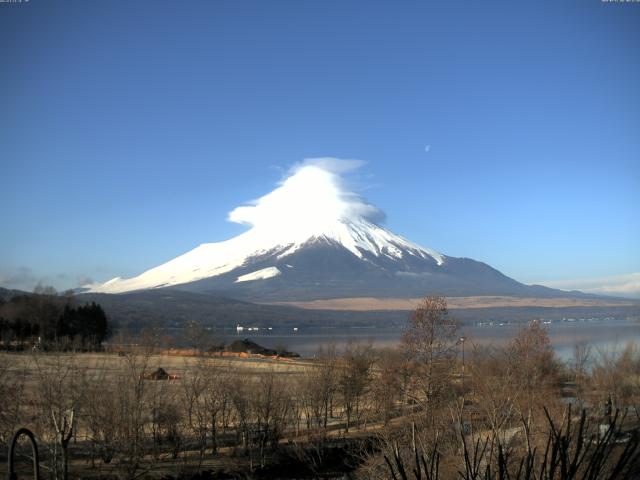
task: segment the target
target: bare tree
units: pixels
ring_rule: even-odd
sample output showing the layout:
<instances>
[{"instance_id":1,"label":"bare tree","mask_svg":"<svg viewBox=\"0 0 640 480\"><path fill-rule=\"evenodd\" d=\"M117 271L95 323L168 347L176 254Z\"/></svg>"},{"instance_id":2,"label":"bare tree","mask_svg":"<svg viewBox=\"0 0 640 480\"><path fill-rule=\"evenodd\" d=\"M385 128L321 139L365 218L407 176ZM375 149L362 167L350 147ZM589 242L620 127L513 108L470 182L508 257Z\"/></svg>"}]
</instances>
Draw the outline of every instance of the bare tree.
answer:
<instances>
[{"instance_id":1,"label":"bare tree","mask_svg":"<svg viewBox=\"0 0 640 480\"><path fill-rule=\"evenodd\" d=\"M86 384L85 380L86 368L79 366L76 355L56 353L52 354L42 354L34 352L33 358L38 371L39 404L41 415L41 437L52 441L45 444L51 446L51 459L50 464L55 479L68 479L69 443L75 431L75 419L83 404Z\"/></svg>"},{"instance_id":2,"label":"bare tree","mask_svg":"<svg viewBox=\"0 0 640 480\"><path fill-rule=\"evenodd\" d=\"M475 346L471 353L469 361L469 370L472 388L474 393L473 397L476 408L480 414L483 421L477 428L483 429L488 427L494 440L506 443L506 435L509 427L519 422L517 403L522 390L513 387L516 383L517 373L514 364L510 361L508 349L491 346L483 347Z\"/></svg>"},{"instance_id":3,"label":"bare tree","mask_svg":"<svg viewBox=\"0 0 640 480\"><path fill-rule=\"evenodd\" d=\"M249 382L245 375L240 375L237 370L234 374L235 387L230 393L230 398L233 409L234 422L236 427L236 445L242 442L245 452L248 452L250 447L250 421L251 423L250 398L251 392Z\"/></svg>"},{"instance_id":4,"label":"bare tree","mask_svg":"<svg viewBox=\"0 0 640 480\"><path fill-rule=\"evenodd\" d=\"M550 410L563 411L558 401L554 406L550 400L558 398L560 366L550 342L548 331L539 321L533 321L520 328L516 336L509 346L509 357L514 373L514 382L512 387L520 390L519 401L519 409L525 429L530 433L534 414L537 410L539 421L544 422L541 409L545 406Z\"/></svg>"},{"instance_id":5,"label":"bare tree","mask_svg":"<svg viewBox=\"0 0 640 480\"><path fill-rule=\"evenodd\" d=\"M275 449L289 421L290 405L290 399L284 381L273 372L268 372L259 376L256 382L254 393L251 399L253 417L255 421L254 427L255 435L255 440L259 447L261 466L265 466L265 450L268 444Z\"/></svg>"},{"instance_id":6,"label":"bare tree","mask_svg":"<svg viewBox=\"0 0 640 480\"><path fill-rule=\"evenodd\" d=\"M229 377L229 373L222 368L210 365L206 365L203 372L205 381L204 398L203 406L209 421L208 428L211 438L211 447L212 453L216 453L218 449L218 427L219 423L224 423L224 419L225 413L228 409L229 399L229 394L231 387L231 380Z\"/></svg>"},{"instance_id":7,"label":"bare tree","mask_svg":"<svg viewBox=\"0 0 640 480\"><path fill-rule=\"evenodd\" d=\"M575 395L581 410L584 406L585 402L585 396L588 386L590 375L590 368L592 360L591 346L585 341L581 341L574 344L573 355L570 366L575 385Z\"/></svg>"},{"instance_id":8,"label":"bare tree","mask_svg":"<svg viewBox=\"0 0 640 480\"><path fill-rule=\"evenodd\" d=\"M329 420L333 412L333 405L337 387L337 377L336 373L337 361L335 346L331 345L325 349L319 349L316 355L316 364L311 368L306 371L305 386L305 401L308 411L307 418L313 421L316 427L322 428L324 436L326 433Z\"/></svg>"},{"instance_id":9,"label":"bare tree","mask_svg":"<svg viewBox=\"0 0 640 480\"><path fill-rule=\"evenodd\" d=\"M346 421L345 432L349 430L354 414L357 421L356 426L359 426L360 415L361 411L361 399L366 394L370 384L371 378L371 371L374 359L371 345L364 346L350 342L342 358L342 361L338 371L338 388L342 400Z\"/></svg>"},{"instance_id":10,"label":"bare tree","mask_svg":"<svg viewBox=\"0 0 640 480\"><path fill-rule=\"evenodd\" d=\"M613 408L633 407L639 419L640 417L640 350L635 342L629 342L621 348L615 347L608 349L598 349L593 364L593 373L592 377L596 391L600 391L600 396L605 395L610 398Z\"/></svg>"},{"instance_id":11,"label":"bare tree","mask_svg":"<svg viewBox=\"0 0 640 480\"><path fill-rule=\"evenodd\" d=\"M445 297L437 296L424 298L411 315L408 326L402 337L402 344L416 365L416 379L423 396L422 400L428 405L440 396L448 383L457 351L459 323L448 315L447 301Z\"/></svg>"},{"instance_id":12,"label":"bare tree","mask_svg":"<svg viewBox=\"0 0 640 480\"><path fill-rule=\"evenodd\" d=\"M95 458L99 457L105 464L110 464L116 452L115 438L117 426L121 420L117 416L117 393L114 389L118 383L107 375L108 370L104 363L96 368L97 374L87 379L85 410L85 424L87 431L87 435L91 448L91 458L92 466L95 466ZM121 373L117 370L116 375Z\"/></svg>"},{"instance_id":13,"label":"bare tree","mask_svg":"<svg viewBox=\"0 0 640 480\"><path fill-rule=\"evenodd\" d=\"M181 444L181 438L179 432L179 426L181 418L175 391L171 387L170 383L166 381L156 381L150 383L147 388L148 393L147 398L147 408L150 415L149 422L153 444L153 453L156 458L159 458L160 453L169 448L173 459L177 459Z\"/></svg>"},{"instance_id":14,"label":"bare tree","mask_svg":"<svg viewBox=\"0 0 640 480\"><path fill-rule=\"evenodd\" d=\"M149 359L148 355L137 355L129 354L121 358L121 368L114 379L112 405L115 423L113 433L113 443L118 456L117 467L121 477L126 480L132 480L138 477L145 466L145 456L147 452L145 430L147 419L148 387L146 377Z\"/></svg>"},{"instance_id":15,"label":"bare tree","mask_svg":"<svg viewBox=\"0 0 640 480\"><path fill-rule=\"evenodd\" d=\"M202 462L206 448L206 443L209 421L206 402L207 379L205 373L205 367L200 363L197 367L192 369L182 382L183 392L183 405L186 412L186 425L188 430L195 438L197 443L199 455L199 465Z\"/></svg>"},{"instance_id":16,"label":"bare tree","mask_svg":"<svg viewBox=\"0 0 640 480\"><path fill-rule=\"evenodd\" d=\"M61 457L62 461L62 469L61 476L64 480L68 480L68 466L69 458L68 449L69 443L75 432L76 425L75 420L75 409L71 409L65 413L59 421L55 413L52 411L52 419L56 434L56 442L61 448L62 453Z\"/></svg>"},{"instance_id":17,"label":"bare tree","mask_svg":"<svg viewBox=\"0 0 640 480\"><path fill-rule=\"evenodd\" d=\"M376 410L381 417L386 426L396 411L398 402L403 400L407 389L411 373L409 368L410 364L407 360L406 354L398 349L383 349L378 352L375 365L375 376L371 386L372 392L372 399L374 402Z\"/></svg>"}]
</instances>

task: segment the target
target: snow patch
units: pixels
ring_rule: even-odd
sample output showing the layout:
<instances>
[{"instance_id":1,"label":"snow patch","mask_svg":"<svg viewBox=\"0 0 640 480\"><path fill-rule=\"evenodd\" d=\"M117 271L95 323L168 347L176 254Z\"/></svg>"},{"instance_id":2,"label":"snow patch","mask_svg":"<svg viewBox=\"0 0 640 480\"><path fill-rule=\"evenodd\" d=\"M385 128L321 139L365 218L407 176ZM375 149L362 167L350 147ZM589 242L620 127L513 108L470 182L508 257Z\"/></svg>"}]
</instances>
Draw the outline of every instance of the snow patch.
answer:
<instances>
[{"instance_id":1,"label":"snow patch","mask_svg":"<svg viewBox=\"0 0 640 480\"><path fill-rule=\"evenodd\" d=\"M265 279L271 278L281 274L280 270L276 267L269 267L247 274L240 276L236 279L235 283Z\"/></svg>"}]
</instances>

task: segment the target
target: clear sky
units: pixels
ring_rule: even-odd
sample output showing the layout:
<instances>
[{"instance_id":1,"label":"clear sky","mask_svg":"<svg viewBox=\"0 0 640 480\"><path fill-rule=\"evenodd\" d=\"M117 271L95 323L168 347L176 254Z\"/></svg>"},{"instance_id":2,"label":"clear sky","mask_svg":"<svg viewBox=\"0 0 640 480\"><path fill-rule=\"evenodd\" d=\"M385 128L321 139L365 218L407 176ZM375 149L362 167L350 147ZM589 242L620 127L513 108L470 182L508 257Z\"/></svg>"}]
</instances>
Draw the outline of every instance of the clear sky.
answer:
<instances>
[{"instance_id":1,"label":"clear sky","mask_svg":"<svg viewBox=\"0 0 640 480\"><path fill-rule=\"evenodd\" d=\"M38 280L62 288L77 286L88 278L97 281L135 275L204 243L228 239L247 228L226 220L229 211L272 190L290 166L306 158L326 156L367 161L350 180L367 199L385 211L392 231L446 254L480 259L523 282L549 281L567 288L588 281L594 290L612 279L640 282L640 3L606 3L599 0L505 2L237 1L102 1L25 0L0 6L0 285L30 289Z\"/></svg>"}]
</instances>

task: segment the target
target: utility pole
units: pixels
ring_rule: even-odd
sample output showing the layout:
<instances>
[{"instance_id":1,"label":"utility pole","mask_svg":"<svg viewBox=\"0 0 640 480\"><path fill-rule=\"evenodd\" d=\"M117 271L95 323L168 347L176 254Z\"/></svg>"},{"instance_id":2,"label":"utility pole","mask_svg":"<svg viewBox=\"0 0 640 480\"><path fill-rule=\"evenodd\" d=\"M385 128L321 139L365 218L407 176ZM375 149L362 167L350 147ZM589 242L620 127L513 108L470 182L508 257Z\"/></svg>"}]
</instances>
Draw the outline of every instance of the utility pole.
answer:
<instances>
[{"instance_id":1,"label":"utility pole","mask_svg":"<svg viewBox=\"0 0 640 480\"><path fill-rule=\"evenodd\" d=\"M462 335L459 340L462 346L462 388L463 396L464 398L465 388L465 381L464 383L465 377L465 345L466 337Z\"/></svg>"}]
</instances>

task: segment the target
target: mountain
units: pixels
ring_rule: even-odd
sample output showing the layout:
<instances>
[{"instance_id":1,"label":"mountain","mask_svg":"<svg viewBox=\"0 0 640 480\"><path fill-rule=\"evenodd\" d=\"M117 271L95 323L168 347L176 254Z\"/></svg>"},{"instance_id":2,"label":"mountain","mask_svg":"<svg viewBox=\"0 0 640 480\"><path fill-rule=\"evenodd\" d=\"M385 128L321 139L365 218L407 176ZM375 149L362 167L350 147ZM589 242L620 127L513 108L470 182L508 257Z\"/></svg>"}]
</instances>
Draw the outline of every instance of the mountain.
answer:
<instances>
[{"instance_id":1,"label":"mountain","mask_svg":"<svg viewBox=\"0 0 640 480\"><path fill-rule=\"evenodd\" d=\"M93 292L114 293L171 287L193 292L221 294L254 300L292 300L366 296L383 297L413 297L430 293L454 296L487 295L542 296L566 296L568 293L538 286L525 286L485 264L471 259L450 257L420 246L394 234L385 228L362 219L357 222L340 221L321 231L312 231L304 235L297 231L277 234L254 229L225 242L204 244L187 253L131 279L118 278L92 288Z\"/></svg>"},{"instance_id":2,"label":"mountain","mask_svg":"<svg viewBox=\"0 0 640 480\"><path fill-rule=\"evenodd\" d=\"M496 295L542 297L568 296L566 292L539 286L527 286L512 279L486 264L472 259L451 257L421 246L395 234L382 225L382 214L378 209L344 187L340 176L323 165L314 164L301 166L275 190L247 206L239 207L230 213L229 219L253 227L244 233L227 241L203 244L187 253L132 278L115 278L103 284L91 285L87 291L95 293L120 293L169 287L197 293L208 293L254 301L283 301L320 299L344 297L412 297L434 294L453 296Z\"/></svg>"},{"instance_id":3,"label":"mountain","mask_svg":"<svg viewBox=\"0 0 640 480\"><path fill-rule=\"evenodd\" d=\"M12 298L16 296L28 295L31 293L24 291L15 289L11 289L0 287L0 305L8 301Z\"/></svg>"}]
</instances>

